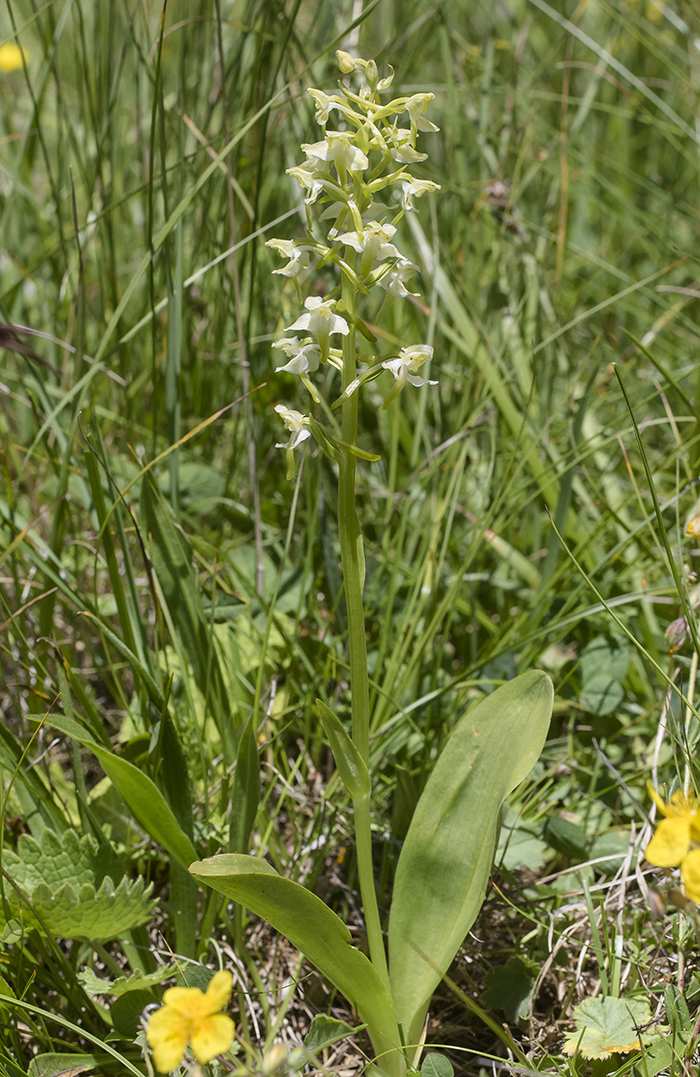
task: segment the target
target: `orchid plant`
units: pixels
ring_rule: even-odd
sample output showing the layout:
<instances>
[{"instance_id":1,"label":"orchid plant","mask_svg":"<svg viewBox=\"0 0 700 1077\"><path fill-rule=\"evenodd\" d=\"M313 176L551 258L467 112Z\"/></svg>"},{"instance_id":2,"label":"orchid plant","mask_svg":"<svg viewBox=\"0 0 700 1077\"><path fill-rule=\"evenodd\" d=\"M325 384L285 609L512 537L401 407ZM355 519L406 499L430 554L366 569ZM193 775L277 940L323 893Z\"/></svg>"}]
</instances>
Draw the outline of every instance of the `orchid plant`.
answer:
<instances>
[{"instance_id":1,"label":"orchid plant","mask_svg":"<svg viewBox=\"0 0 700 1077\"><path fill-rule=\"evenodd\" d=\"M405 388L437 385L424 374L434 355L429 342L408 343L385 355L359 350L378 342L367 320L379 327L393 303L411 295L407 286L418 267L397 247L397 227L423 195L439 191L438 183L413 177L408 168L428 158L417 146L419 134L439 130L425 115L434 94L422 92L385 101L394 75L380 79L375 62L336 53L343 77L360 76L358 88L341 79L337 95L310 88L323 138L302 146L306 161L288 170L305 193L307 232L300 240L270 239L268 245L288 261L274 272L293 281L303 310L272 347L287 360L275 368L298 378L311 406L303 412L279 403L275 409L290 438L279 445L286 450L288 479L295 474L295 452L310 438L337 464L339 537L347 612L352 719L350 732L324 702L317 701L318 715L352 805L359 880L370 957L350 945L350 930L320 899L300 885L282 877L262 859L236 851L191 864L192 876L269 920L349 999L366 1025L373 1046L376 1070L390 1077L403 1077L418 1064L430 999L474 921L483 900L505 798L525 778L539 756L549 724L553 692L546 674L531 670L491 693L457 721L419 800L398 863L387 930L380 915L373 872L371 827L370 706L363 596L365 569L362 532L356 506L356 462L379 459L358 445L358 398L364 386L387 373L393 376L380 407L392 406ZM334 367L340 379L335 399L323 400L313 376L327 373ZM317 293L303 297L302 286L314 271ZM336 408L340 410L340 427L328 425ZM328 129L331 116L339 129Z\"/></svg>"}]
</instances>

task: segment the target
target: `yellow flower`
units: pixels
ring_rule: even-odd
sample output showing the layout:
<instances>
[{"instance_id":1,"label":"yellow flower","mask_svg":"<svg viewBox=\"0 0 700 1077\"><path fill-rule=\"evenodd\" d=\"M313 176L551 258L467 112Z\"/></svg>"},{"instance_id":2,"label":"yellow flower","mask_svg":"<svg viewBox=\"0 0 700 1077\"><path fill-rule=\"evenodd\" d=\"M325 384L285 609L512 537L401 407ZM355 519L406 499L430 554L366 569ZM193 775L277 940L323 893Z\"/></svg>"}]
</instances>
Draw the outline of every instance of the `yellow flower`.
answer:
<instances>
[{"instance_id":1,"label":"yellow flower","mask_svg":"<svg viewBox=\"0 0 700 1077\"><path fill-rule=\"evenodd\" d=\"M678 789L666 804L653 788L649 786L650 795L665 818L660 823L645 851L646 858L651 864L661 867L676 867L682 863L695 843L700 843L700 812L695 792L686 794ZM697 882L700 883L700 873Z\"/></svg>"},{"instance_id":2,"label":"yellow flower","mask_svg":"<svg viewBox=\"0 0 700 1077\"><path fill-rule=\"evenodd\" d=\"M0 73L8 73L13 71L22 67L23 63L23 53L21 48L14 42L9 42L0 46ZM25 56L29 55L25 53Z\"/></svg>"},{"instance_id":3,"label":"yellow flower","mask_svg":"<svg viewBox=\"0 0 700 1077\"><path fill-rule=\"evenodd\" d=\"M198 1062L206 1063L229 1048L234 1038L234 1023L229 1016L220 1012L230 999L233 977L229 971L219 971L212 977L205 993L197 988L174 987L166 990L163 996L164 1005L150 1017L147 1028L146 1039L153 1052L153 1062L160 1073L168 1073L180 1064L189 1043Z\"/></svg>"}]
</instances>

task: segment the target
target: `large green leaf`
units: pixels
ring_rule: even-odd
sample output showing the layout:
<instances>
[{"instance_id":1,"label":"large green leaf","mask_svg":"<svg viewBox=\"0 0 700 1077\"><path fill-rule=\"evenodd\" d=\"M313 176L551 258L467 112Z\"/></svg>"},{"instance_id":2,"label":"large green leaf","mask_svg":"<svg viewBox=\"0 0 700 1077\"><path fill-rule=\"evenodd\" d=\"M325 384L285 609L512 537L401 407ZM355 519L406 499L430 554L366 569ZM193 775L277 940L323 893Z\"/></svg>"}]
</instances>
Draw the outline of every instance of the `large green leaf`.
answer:
<instances>
[{"instance_id":1,"label":"large green leaf","mask_svg":"<svg viewBox=\"0 0 700 1077\"><path fill-rule=\"evenodd\" d=\"M246 855L222 854L191 865L190 870L195 879L243 905L268 921L279 931L347 997L367 1026L382 1072L399 1077L405 1073L405 1061L399 1047L399 1034L391 1000L378 975L367 957L351 945L351 936L347 927L319 898L299 884L281 877L267 862Z\"/></svg>"},{"instance_id":2,"label":"large green leaf","mask_svg":"<svg viewBox=\"0 0 700 1077\"><path fill-rule=\"evenodd\" d=\"M525 778L540 754L550 722L553 698L552 684L546 674L531 670L498 689L473 708L460 720L443 750L418 803L398 863L389 926L390 977L395 1011L409 1045L418 1042L431 996L469 930L483 902L498 833L499 811L506 796Z\"/></svg>"}]
</instances>

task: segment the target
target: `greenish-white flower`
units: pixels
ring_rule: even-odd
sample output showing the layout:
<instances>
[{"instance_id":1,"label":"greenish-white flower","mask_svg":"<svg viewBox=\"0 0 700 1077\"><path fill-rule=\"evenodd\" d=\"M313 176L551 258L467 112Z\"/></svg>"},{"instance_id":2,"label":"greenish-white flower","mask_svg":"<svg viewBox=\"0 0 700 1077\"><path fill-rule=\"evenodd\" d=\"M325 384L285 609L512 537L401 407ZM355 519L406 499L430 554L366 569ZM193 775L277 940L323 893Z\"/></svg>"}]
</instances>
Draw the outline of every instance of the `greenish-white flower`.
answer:
<instances>
[{"instance_id":1,"label":"greenish-white flower","mask_svg":"<svg viewBox=\"0 0 700 1077\"><path fill-rule=\"evenodd\" d=\"M341 184L345 182L345 175L347 170L361 172L369 167L369 162L366 156L353 142L351 133L345 132L327 131L324 140L311 144L302 144L301 148L308 157L333 164L337 171Z\"/></svg>"},{"instance_id":2,"label":"greenish-white flower","mask_svg":"<svg viewBox=\"0 0 700 1077\"><path fill-rule=\"evenodd\" d=\"M434 94L430 93L417 93L408 98L404 109L409 113L411 122L419 131L428 132L436 132L440 130L435 124L425 118L425 114L429 103L434 98Z\"/></svg>"},{"instance_id":3,"label":"greenish-white flower","mask_svg":"<svg viewBox=\"0 0 700 1077\"><path fill-rule=\"evenodd\" d=\"M402 182L402 206L405 211L411 211L415 209L414 200L428 192L437 191L441 186L431 181L410 179L412 180Z\"/></svg>"},{"instance_id":4,"label":"greenish-white flower","mask_svg":"<svg viewBox=\"0 0 700 1077\"><path fill-rule=\"evenodd\" d=\"M346 115L353 110L340 98L336 96L331 96L320 90L315 88L308 88L308 93L313 97L316 107L316 119L318 123L324 126L328 123L330 110L336 109L342 114Z\"/></svg>"},{"instance_id":5,"label":"greenish-white flower","mask_svg":"<svg viewBox=\"0 0 700 1077\"><path fill-rule=\"evenodd\" d=\"M295 277L309 266L310 260L310 252L308 247L304 247L291 240L269 239L265 245L275 250L281 255L289 259L288 264L282 268L273 270L273 274L278 274L290 277Z\"/></svg>"},{"instance_id":6,"label":"greenish-white flower","mask_svg":"<svg viewBox=\"0 0 700 1077\"><path fill-rule=\"evenodd\" d=\"M274 409L280 416L287 430L291 435L290 440L286 443L277 443L276 448L284 448L291 452L294 449L305 440L312 436L309 427L309 418L296 410L288 408L285 405L277 404Z\"/></svg>"},{"instance_id":7,"label":"greenish-white flower","mask_svg":"<svg viewBox=\"0 0 700 1077\"><path fill-rule=\"evenodd\" d=\"M361 231L352 231L344 233L338 236L339 241L350 247L362 255L359 272L361 277L366 277L376 261L382 261L388 258L400 258L400 253L390 241L397 229L389 224L381 224L375 221L371 221L364 225Z\"/></svg>"},{"instance_id":8,"label":"greenish-white flower","mask_svg":"<svg viewBox=\"0 0 700 1077\"><path fill-rule=\"evenodd\" d=\"M286 170L287 174L295 178L302 188L311 192L305 199L305 204L313 204L324 189L326 181L330 180L330 175L319 170L321 162L317 162L310 158L304 165L292 167Z\"/></svg>"},{"instance_id":9,"label":"greenish-white flower","mask_svg":"<svg viewBox=\"0 0 700 1077\"><path fill-rule=\"evenodd\" d=\"M292 325L288 327L289 331L306 331L317 336L322 333L327 336L338 333L346 336L349 332L349 327L345 319L334 312L335 300L325 300L317 296L310 296L304 302L307 313L301 315Z\"/></svg>"},{"instance_id":10,"label":"greenish-white flower","mask_svg":"<svg viewBox=\"0 0 700 1077\"><path fill-rule=\"evenodd\" d=\"M405 258L400 258L388 271L377 278L377 282L387 291L392 295L399 297L405 297L409 295L417 295L420 293L412 293L406 288L405 283L415 272L417 268L415 265Z\"/></svg>"},{"instance_id":11,"label":"greenish-white flower","mask_svg":"<svg viewBox=\"0 0 700 1077\"><path fill-rule=\"evenodd\" d=\"M390 154L394 159L403 164L411 164L426 160L428 155L417 151L414 146L415 136L410 130L396 127L391 134L391 138L387 138L388 145Z\"/></svg>"},{"instance_id":12,"label":"greenish-white flower","mask_svg":"<svg viewBox=\"0 0 700 1077\"><path fill-rule=\"evenodd\" d=\"M285 337L275 342L271 347L282 349L289 359L288 363L275 368L276 372L283 371L298 375L313 373L318 369L320 362L320 349L317 344L309 339L301 342L296 338L289 338Z\"/></svg>"},{"instance_id":13,"label":"greenish-white flower","mask_svg":"<svg viewBox=\"0 0 700 1077\"><path fill-rule=\"evenodd\" d=\"M431 360L433 356L433 348L426 344L403 347L398 357L382 362L381 366L391 372L395 379L395 384L385 398L382 406L383 410L398 395L407 383L413 386L418 387L425 385L437 385L437 381L428 380L420 377L417 373L424 363Z\"/></svg>"},{"instance_id":14,"label":"greenish-white flower","mask_svg":"<svg viewBox=\"0 0 700 1077\"><path fill-rule=\"evenodd\" d=\"M291 331L305 331L316 337L320 350L321 361L325 363L328 359L331 335L336 334L347 335L350 331L347 321L335 312L335 300L323 300L317 296L307 297L304 303L307 312L303 314L287 329Z\"/></svg>"}]
</instances>

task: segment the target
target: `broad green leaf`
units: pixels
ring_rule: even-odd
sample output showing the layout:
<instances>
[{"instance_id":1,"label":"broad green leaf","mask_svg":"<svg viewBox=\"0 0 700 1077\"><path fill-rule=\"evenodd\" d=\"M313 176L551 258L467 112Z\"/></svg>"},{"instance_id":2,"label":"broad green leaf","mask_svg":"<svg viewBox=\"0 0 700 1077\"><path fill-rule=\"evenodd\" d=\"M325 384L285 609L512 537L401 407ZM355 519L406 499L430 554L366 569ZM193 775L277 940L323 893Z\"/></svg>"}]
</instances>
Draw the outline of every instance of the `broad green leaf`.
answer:
<instances>
[{"instance_id":1,"label":"broad green leaf","mask_svg":"<svg viewBox=\"0 0 700 1077\"><path fill-rule=\"evenodd\" d=\"M628 1053L642 1048L638 1029L649 1022L651 1015L648 1000L611 997L597 997L589 999L574 1007L575 1031L567 1036L564 1046L564 1052L571 1055L578 1053L586 1059L604 1059L615 1053Z\"/></svg>"},{"instance_id":2,"label":"broad green leaf","mask_svg":"<svg viewBox=\"0 0 700 1077\"><path fill-rule=\"evenodd\" d=\"M339 989L357 1010L362 1021L366 1023L383 1072L399 1077L405 1073L405 1060L398 1049L400 1040L391 1000L378 975L366 956L351 945L351 936L347 927L319 898L299 884L281 877L268 863L253 857L234 854L222 854L191 865L190 871L197 881L214 889L244 906L271 923L281 933L324 975Z\"/></svg>"},{"instance_id":3,"label":"broad green leaf","mask_svg":"<svg viewBox=\"0 0 700 1077\"><path fill-rule=\"evenodd\" d=\"M457 725L442 752L417 805L398 863L389 924L390 974L395 1010L408 1044L418 1042L430 999L473 923L483 901L499 829L499 813L505 797L527 776L540 754L549 726L554 695L550 679L541 671L530 671L501 687L468 711Z\"/></svg>"},{"instance_id":4,"label":"broad green leaf","mask_svg":"<svg viewBox=\"0 0 700 1077\"><path fill-rule=\"evenodd\" d=\"M655 1077L663 1071L667 1073L676 1073L680 1077L683 1073L683 1061L688 1044L692 1034L689 1030L678 1034L674 1037L669 1037L658 1041L643 1053L643 1058L637 1064L634 1072L640 1074L640 1077Z\"/></svg>"},{"instance_id":5,"label":"broad green leaf","mask_svg":"<svg viewBox=\"0 0 700 1077\"><path fill-rule=\"evenodd\" d=\"M316 706L335 760L340 776L353 801L360 797L368 797L370 793L370 779L368 770L356 746L338 718L322 700L316 699Z\"/></svg>"},{"instance_id":6,"label":"broad green leaf","mask_svg":"<svg viewBox=\"0 0 700 1077\"><path fill-rule=\"evenodd\" d=\"M97 1057L93 1055L73 1053L48 1053L35 1056L30 1062L28 1072L28 1077L74 1077L83 1072L94 1068L99 1064Z\"/></svg>"},{"instance_id":7,"label":"broad green leaf","mask_svg":"<svg viewBox=\"0 0 700 1077\"><path fill-rule=\"evenodd\" d=\"M624 695L621 683L626 675L629 662L627 644L623 643L618 647L612 646L605 637L596 637L586 647L581 655L582 695L584 704L591 713L602 716L611 713L620 703Z\"/></svg>"},{"instance_id":8,"label":"broad green leaf","mask_svg":"<svg viewBox=\"0 0 700 1077\"><path fill-rule=\"evenodd\" d=\"M335 1043L351 1035L359 1033L365 1026L361 1025L353 1027L341 1020L333 1018L325 1014L316 1014L312 1020L309 1030L304 1039L304 1047L311 1053L316 1054Z\"/></svg>"},{"instance_id":9,"label":"broad green leaf","mask_svg":"<svg viewBox=\"0 0 700 1077\"><path fill-rule=\"evenodd\" d=\"M548 816L543 828L543 837L549 846L565 856L581 861L588 857L588 842L584 831L576 824L560 816Z\"/></svg>"},{"instance_id":10,"label":"broad green leaf","mask_svg":"<svg viewBox=\"0 0 700 1077\"><path fill-rule=\"evenodd\" d=\"M196 851L190 839L181 828L167 802L154 782L143 771L98 743L75 721L52 714L46 719L48 724L76 740L95 754L104 770L142 828L185 868L196 858Z\"/></svg>"},{"instance_id":11,"label":"broad green leaf","mask_svg":"<svg viewBox=\"0 0 700 1077\"><path fill-rule=\"evenodd\" d=\"M434 1052L427 1054L421 1066L420 1073L422 1077L453 1077L454 1073L454 1069L450 1061L445 1056Z\"/></svg>"},{"instance_id":12,"label":"broad green leaf","mask_svg":"<svg viewBox=\"0 0 700 1077\"><path fill-rule=\"evenodd\" d=\"M154 996L152 992L147 990L136 990L118 997L111 1006L110 1013L115 1032L123 1039L133 1041L141 1026L141 1017L145 1007L154 1002Z\"/></svg>"},{"instance_id":13,"label":"broad green leaf","mask_svg":"<svg viewBox=\"0 0 700 1077\"><path fill-rule=\"evenodd\" d=\"M21 918L25 929L47 927L52 934L64 938L85 938L95 941L115 938L150 919L153 902L150 898L151 884L147 888L142 877L134 881L124 877L117 887L106 871L115 864L89 835L79 838L75 831L66 831L60 838L50 830L44 830L40 843L28 835L21 835L16 851L4 850L3 865L9 877L29 899L31 906L22 900L17 890L6 882L4 888L9 918ZM4 909L0 906L0 924L6 922Z\"/></svg>"},{"instance_id":14,"label":"broad green leaf","mask_svg":"<svg viewBox=\"0 0 700 1077\"><path fill-rule=\"evenodd\" d=\"M492 1009L501 1010L511 1022L515 1023L528 1016L532 993L538 969L536 964L517 956L511 956L505 964L491 969L487 973L485 979L485 989L482 996L483 1004Z\"/></svg>"}]
</instances>

